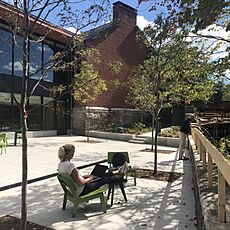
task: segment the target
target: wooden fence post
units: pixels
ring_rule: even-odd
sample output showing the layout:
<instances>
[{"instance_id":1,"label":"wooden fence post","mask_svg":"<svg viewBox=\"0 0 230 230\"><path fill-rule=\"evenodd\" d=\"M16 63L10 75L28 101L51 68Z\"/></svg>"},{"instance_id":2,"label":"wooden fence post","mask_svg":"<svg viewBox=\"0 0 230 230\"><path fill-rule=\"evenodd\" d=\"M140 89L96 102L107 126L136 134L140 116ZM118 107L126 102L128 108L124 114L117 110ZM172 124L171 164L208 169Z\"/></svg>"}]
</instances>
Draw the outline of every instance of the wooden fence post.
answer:
<instances>
[{"instance_id":1,"label":"wooden fence post","mask_svg":"<svg viewBox=\"0 0 230 230\"><path fill-rule=\"evenodd\" d=\"M203 162L203 169L207 170L206 169L207 164L206 159L206 149L202 142L200 140L200 151L201 159Z\"/></svg>"},{"instance_id":2,"label":"wooden fence post","mask_svg":"<svg viewBox=\"0 0 230 230\"><path fill-rule=\"evenodd\" d=\"M196 139L197 143L197 152L200 156L200 161L202 161L201 147L201 142L199 138Z\"/></svg>"},{"instance_id":3,"label":"wooden fence post","mask_svg":"<svg viewBox=\"0 0 230 230\"><path fill-rule=\"evenodd\" d=\"M211 188L213 185L213 174L212 176L213 172L213 162L211 157L209 153L208 154L208 188Z\"/></svg>"},{"instance_id":4,"label":"wooden fence post","mask_svg":"<svg viewBox=\"0 0 230 230\"><path fill-rule=\"evenodd\" d=\"M226 212L225 201L226 185L225 179L219 169L218 170L218 218L220 222L226 222Z\"/></svg>"}]
</instances>

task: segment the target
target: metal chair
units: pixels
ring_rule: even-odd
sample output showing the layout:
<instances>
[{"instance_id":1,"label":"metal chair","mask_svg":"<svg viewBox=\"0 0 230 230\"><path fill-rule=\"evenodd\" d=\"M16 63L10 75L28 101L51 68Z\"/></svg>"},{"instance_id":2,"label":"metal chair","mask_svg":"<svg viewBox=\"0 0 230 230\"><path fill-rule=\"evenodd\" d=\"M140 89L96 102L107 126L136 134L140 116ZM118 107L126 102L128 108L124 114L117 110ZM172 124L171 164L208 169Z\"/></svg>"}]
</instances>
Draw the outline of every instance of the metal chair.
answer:
<instances>
[{"instance_id":1,"label":"metal chair","mask_svg":"<svg viewBox=\"0 0 230 230\"><path fill-rule=\"evenodd\" d=\"M135 187L136 185L136 176L137 178L136 168L133 168L130 164L129 165L130 161L129 157L128 152L108 152L108 157L107 161L109 165L110 168L113 168L118 166L120 165L118 164L123 165L122 160L120 161L122 162L117 162L117 166L116 163L114 166L113 161L113 159L116 154L120 154L124 156L123 162L124 161L126 161L128 165L128 166L125 176L127 180L129 175L133 176L134 182Z\"/></svg>"}]
</instances>

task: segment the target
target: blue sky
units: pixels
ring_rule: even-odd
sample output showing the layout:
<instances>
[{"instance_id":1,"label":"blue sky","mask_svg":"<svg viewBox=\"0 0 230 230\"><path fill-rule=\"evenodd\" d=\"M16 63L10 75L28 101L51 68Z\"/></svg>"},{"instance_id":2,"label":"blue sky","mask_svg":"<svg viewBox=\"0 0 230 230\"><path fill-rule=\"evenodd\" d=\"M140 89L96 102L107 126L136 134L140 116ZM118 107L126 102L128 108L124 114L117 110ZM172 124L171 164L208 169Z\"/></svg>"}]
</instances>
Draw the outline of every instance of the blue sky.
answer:
<instances>
[{"instance_id":1,"label":"blue sky","mask_svg":"<svg viewBox=\"0 0 230 230\"><path fill-rule=\"evenodd\" d=\"M155 16L160 12L153 11L149 12L148 10L151 4L150 2L144 2L140 5L138 5L138 0L122 0L120 1L136 9L137 11L137 24L141 29L143 28L153 21ZM110 13L112 17L112 9L113 3L117 2L117 0L111 0L111 4ZM50 21L55 24L57 24L58 23L55 18L49 18L49 22ZM103 24L104 24L104 22L100 22ZM90 4L90 1L89 2ZM71 28L70 29L71 31Z\"/></svg>"}]
</instances>

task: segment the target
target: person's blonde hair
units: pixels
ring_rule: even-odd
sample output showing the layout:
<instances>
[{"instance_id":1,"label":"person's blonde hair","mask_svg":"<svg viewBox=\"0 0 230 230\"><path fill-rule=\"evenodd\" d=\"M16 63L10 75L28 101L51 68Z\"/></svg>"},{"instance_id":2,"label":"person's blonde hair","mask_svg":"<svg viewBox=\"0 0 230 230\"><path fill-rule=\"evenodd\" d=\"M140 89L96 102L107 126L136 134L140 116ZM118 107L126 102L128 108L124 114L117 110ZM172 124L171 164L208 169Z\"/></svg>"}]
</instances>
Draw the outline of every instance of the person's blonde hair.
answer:
<instances>
[{"instance_id":1,"label":"person's blonde hair","mask_svg":"<svg viewBox=\"0 0 230 230\"><path fill-rule=\"evenodd\" d=\"M65 155L71 152L75 153L74 152L75 150L75 146L71 144L65 144L65 145L60 147L58 151L58 156L60 160L63 160Z\"/></svg>"}]
</instances>

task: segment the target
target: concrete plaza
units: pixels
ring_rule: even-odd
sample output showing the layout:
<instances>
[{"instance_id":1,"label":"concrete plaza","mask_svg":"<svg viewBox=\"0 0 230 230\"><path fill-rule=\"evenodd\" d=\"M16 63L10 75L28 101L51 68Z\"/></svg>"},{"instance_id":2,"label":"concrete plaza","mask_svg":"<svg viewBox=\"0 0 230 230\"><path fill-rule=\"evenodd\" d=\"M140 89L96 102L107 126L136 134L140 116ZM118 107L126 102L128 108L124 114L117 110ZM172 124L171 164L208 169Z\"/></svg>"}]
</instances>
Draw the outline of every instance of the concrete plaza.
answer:
<instances>
[{"instance_id":1,"label":"concrete plaza","mask_svg":"<svg viewBox=\"0 0 230 230\"><path fill-rule=\"evenodd\" d=\"M114 204L111 209L108 202L108 209L106 214L102 213L100 205L97 199L91 201L84 207L79 207L76 218L71 218L72 203L68 203L65 211L61 210L63 195L62 189L58 182L56 177L39 181L28 185L28 220L55 229L114 229L149 229L160 230L164 229L179 230L189 229L190 230L197 229L196 223L195 204L193 191L192 172L191 161L177 161L177 149L171 147L159 146L159 149L167 149L173 152L169 154L158 154L158 170L184 173L181 177L173 182L161 181L137 178L137 186L133 186L133 180L128 180L125 190L128 200L126 204L119 189L116 189L114 197ZM73 161L78 167L87 164L106 159L108 151L128 151L130 157L131 165L140 168L153 169L153 153L148 151L142 151L151 146L146 144L136 144L120 141L91 138L95 143L85 143L86 137L80 136L57 136L51 137L30 138L28 152L28 180L57 172L57 166L58 162L57 151L60 146L67 143L71 143L75 145L76 151ZM0 169L0 187L16 183L21 181L21 145L13 146L13 139L10 145L7 149L7 153L0 155L1 166ZM0 192L0 215L12 215L20 218L20 187L5 190ZM92 168L86 168L81 170L82 174L89 173Z\"/></svg>"}]
</instances>

